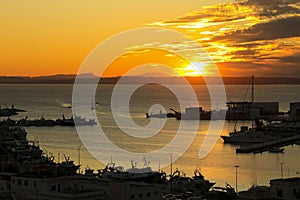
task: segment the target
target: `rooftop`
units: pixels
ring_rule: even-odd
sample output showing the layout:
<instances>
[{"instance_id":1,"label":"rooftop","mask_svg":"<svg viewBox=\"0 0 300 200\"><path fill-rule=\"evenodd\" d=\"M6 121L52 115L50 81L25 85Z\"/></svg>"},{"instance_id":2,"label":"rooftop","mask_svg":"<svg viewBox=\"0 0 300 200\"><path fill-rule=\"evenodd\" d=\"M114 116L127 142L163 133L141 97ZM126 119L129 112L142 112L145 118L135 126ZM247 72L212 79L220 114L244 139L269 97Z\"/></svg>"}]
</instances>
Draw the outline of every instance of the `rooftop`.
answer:
<instances>
[{"instance_id":1,"label":"rooftop","mask_svg":"<svg viewBox=\"0 0 300 200\"><path fill-rule=\"evenodd\" d=\"M280 182L293 182L300 181L300 177L291 177L293 178L289 178L281 179L282 178L278 179L273 179L269 181L271 182L275 182L273 181Z\"/></svg>"}]
</instances>

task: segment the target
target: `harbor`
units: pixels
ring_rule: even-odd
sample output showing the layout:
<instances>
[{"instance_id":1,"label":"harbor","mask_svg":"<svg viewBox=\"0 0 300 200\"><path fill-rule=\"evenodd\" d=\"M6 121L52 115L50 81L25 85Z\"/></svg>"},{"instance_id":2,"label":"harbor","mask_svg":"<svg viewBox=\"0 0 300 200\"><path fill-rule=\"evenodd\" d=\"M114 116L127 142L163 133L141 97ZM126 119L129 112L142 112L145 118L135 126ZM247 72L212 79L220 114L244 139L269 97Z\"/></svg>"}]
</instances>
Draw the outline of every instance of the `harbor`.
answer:
<instances>
[{"instance_id":1,"label":"harbor","mask_svg":"<svg viewBox=\"0 0 300 200\"><path fill-rule=\"evenodd\" d=\"M91 168L86 168L83 173L80 173L80 165L75 164L73 160L64 155L64 160L60 162L55 162L53 155L45 154L35 142L27 140L27 133L24 129L17 127L11 127L0 125L0 132L1 136L0 145L0 165L1 169L0 176L0 185L2 189L0 192L0 199L93 199L97 200L132 199L151 199L155 200L168 199L172 199L166 197L175 195L184 199L191 197L204 197L215 183L206 180L200 171L195 171L193 177L188 177L180 173L179 169L168 175L164 171L153 172L146 159L143 168L138 168L135 163L131 160L132 168L125 170L122 166L117 166L112 162L107 164L104 169L99 169L96 174Z\"/></svg>"},{"instance_id":2,"label":"harbor","mask_svg":"<svg viewBox=\"0 0 300 200\"><path fill-rule=\"evenodd\" d=\"M279 197L289 200L295 200L299 197L300 191L300 177L295 177L285 178L282 171L282 178L270 180L270 186L252 186L249 190L237 192L237 181L235 188L228 184L224 187L214 186L217 183L207 180L199 170L194 170L192 177L188 177L177 169L169 175L163 171L153 171L149 165L149 162L144 158L144 164L141 168L133 161L131 161L131 168L127 169L121 166L117 166L114 162L108 163L105 168L96 171L90 168L85 168L81 173L80 169L81 165L76 164L68 156L64 155L62 161L56 162L53 154L47 154L42 150L37 142L28 140L26 131L19 127L9 127L1 124L0 129L1 138L0 143L0 165L1 169L0 176L0 198L17 200L20 199L65 199L122 200L135 199L142 200L146 199L157 200L171 200L175 199L182 200L204 199L209 200L249 200L258 198L262 200L275 199ZM291 140L284 140L285 143Z\"/></svg>"},{"instance_id":3,"label":"harbor","mask_svg":"<svg viewBox=\"0 0 300 200\"><path fill-rule=\"evenodd\" d=\"M267 185L270 178L277 178L280 174L280 167L279 162L285 162L285 173L287 176L289 168L290 175L295 174L298 169L298 164L299 145L288 146L284 147L284 153L269 153L268 151L262 154L235 154L236 150L239 146L235 144L224 144L222 138L219 139L216 145L206 160L202 160L198 159L198 152L194 150L200 149L210 120L204 120L199 122L199 132L196 134L195 141L191 147L174 165L181 171L186 173L188 177L193 177L193 171L199 166L203 175L213 182L216 182L216 186L224 187L227 182L234 187L235 183L234 165L238 163L241 167L242 172L239 172L239 188L245 190L258 180L259 184ZM2 101L1 105L14 103L17 107L28 111L9 118L16 121L23 119L27 116L29 120L40 119L43 114L45 119L62 119L62 114L65 114L66 119L70 119L72 115L71 110L61 106L65 102L71 102L68 98L71 94L71 86L65 85L61 86L57 94L61 100L57 101L56 97L50 95L57 90L57 85L47 85L47 90L43 93L44 88L38 85L26 85L21 89L26 91L26 96L18 99L11 98L12 101ZM60 163L64 154L68 155L78 163L77 158L78 155L77 146L82 145L80 150L82 170L87 167L97 169L105 167L94 158L84 147L78 136L74 127L62 126L26 126L24 127L28 134L29 140L36 141L38 140L40 145L46 152L54 154L56 162L58 162L58 153L60 153ZM127 139L118 140L123 133L117 129L109 127L115 127L108 108L109 100L103 99L101 93L98 94L94 102L98 102L105 101L100 105L96 105L97 116L108 136L119 145L127 148L132 151L138 151L154 147L153 149L157 149L161 148L161 141L167 140L168 142L172 137L172 133L176 132L176 128L181 121L171 118L167 119L166 125L160 137L152 139L146 143L138 141L132 142ZM270 101L274 99L278 100L280 111L290 112L290 101L298 102L297 96L298 86L280 85L271 86L257 85L255 98L258 101ZM134 105L131 107L134 118L139 124L146 124L149 120L144 117L144 112L145 106L152 95L149 91L155 91L160 92L159 86L148 86L142 94L143 97L142 102L135 100ZM238 130L242 126L247 126L251 129L251 121L244 121L226 121L222 135L228 136L230 132L234 132L234 125ZM240 96L244 93L247 86L243 85L235 85L231 86L226 86L229 92L228 97L229 100L240 100ZM173 99L169 99L164 104L165 93L158 93L157 102L161 102L167 108L172 107L179 111ZM274 122L269 128L270 130L285 127L292 129L297 123L288 122L280 124ZM5 92L7 97L13 97L16 85L1 87L1 91ZM204 86L195 87L197 94L206 95ZM151 166L156 172L158 169L158 163L151 159ZM120 164L129 168L130 159L128 159ZM270 97L265 98L266 91L278 91L270 93ZM201 102L204 108L208 107L209 103ZM40 96L33 99L34 93L40 93ZM142 158L136 159L138 163L143 164ZM183 120L183 122L189 124L191 120ZM290 96L289 100L285 100L286 95ZM165 171L170 174L169 166ZM106 86L107 88L112 90L113 86ZM287 91L284 95L280 91ZM282 130L281 133L286 133L286 130ZM251 164L255 162L256 168ZM249 172L253 172L250 178ZM6 120L7 116L1 119ZM164 153L168 155L169 151ZM264 171L268 168L268 172ZM118 163L117 159L114 160Z\"/></svg>"},{"instance_id":4,"label":"harbor","mask_svg":"<svg viewBox=\"0 0 300 200\"><path fill-rule=\"evenodd\" d=\"M243 145L236 149L236 153L261 153L265 151L270 151L276 152L275 148L279 150L278 153L282 153L282 151L280 151L280 148L288 145L292 145L299 142L300 140L300 135L296 135L294 136L290 136L285 138L277 139L270 141L256 144L250 145Z\"/></svg>"}]
</instances>

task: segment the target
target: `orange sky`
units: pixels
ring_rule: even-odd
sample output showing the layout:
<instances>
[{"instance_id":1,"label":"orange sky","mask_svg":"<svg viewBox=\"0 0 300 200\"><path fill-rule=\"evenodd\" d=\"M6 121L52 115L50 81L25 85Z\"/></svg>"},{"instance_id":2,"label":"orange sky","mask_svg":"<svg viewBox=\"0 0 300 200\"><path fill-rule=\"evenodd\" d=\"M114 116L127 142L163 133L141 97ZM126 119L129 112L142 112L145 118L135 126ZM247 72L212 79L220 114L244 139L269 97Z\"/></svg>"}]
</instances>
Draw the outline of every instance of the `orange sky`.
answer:
<instances>
[{"instance_id":1,"label":"orange sky","mask_svg":"<svg viewBox=\"0 0 300 200\"><path fill-rule=\"evenodd\" d=\"M209 1L189 0L178 0L170 4L170 0L132 0L128 1L118 0L60 0L46 0L42 1L32 0L25 1L21 0L1 0L0 5L0 21L1 25L0 38L0 52L1 56L0 65L0 75L14 75L33 76L55 74L72 74L76 73L84 59L99 43L119 32L140 27L158 27L167 28L179 31L198 41L216 64L224 76L248 76L252 74L259 76L289 76L296 77L300 75L299 69L300 59L300 5L299 0L278 0L274 1L260 0L252 0L232 4L228 1L220 0ZM193 74L187 62L165 56L165 53L152 52L147 54L141 53L133 58L129 56L117 60L107 72L109 76L118 75L135 65L155 61L173 66L180 75L189 75ZM189 48L188 44L183 44L178 50ZM203 69L209 75L209 66ZM203 8L204 4L209 6Z\"/></svg>"},{"instance_id":2,"label":"orange sky","mask_svg":"<svg viewBox=\"0 0 300 200\"><path fill-rule=\"evenodd\" d=\"M157 21L170 19L202 7L204 5L208 5L216 3L223 3L224 0L203 1L195 0L178 0L174 3L170 4L170 0L131 0L127 1L121 0L88 0L84 1L80 0L45 0L41 1L33 0L0 0L0 22L1 26L0 37L0 52L1 56L0 63L0 75L27 75L31 76L67 73L76 73L84 59L94 47L107 38L124 30L135 28L142 27L149 23Z\"/></svg>"}]
</instances>

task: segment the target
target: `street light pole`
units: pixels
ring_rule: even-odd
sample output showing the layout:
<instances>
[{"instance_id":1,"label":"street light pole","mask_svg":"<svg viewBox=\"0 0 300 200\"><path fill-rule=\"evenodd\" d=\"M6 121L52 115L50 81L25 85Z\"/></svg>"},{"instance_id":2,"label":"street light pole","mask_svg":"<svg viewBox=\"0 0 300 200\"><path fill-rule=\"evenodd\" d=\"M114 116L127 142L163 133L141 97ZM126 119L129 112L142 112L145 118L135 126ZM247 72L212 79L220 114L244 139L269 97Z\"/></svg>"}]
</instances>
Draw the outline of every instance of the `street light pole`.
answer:
<instances>
[{"instance_id":1,"label":"street light pole","mask_svg":"<svg viewBox=\"0 0 300 200\"><path fill-rule=\"evenodd\" d=\"M78 162L79 168L78 169L80 174L80 151L81 145L79 145L78 147L77 145L78 155Z\"/></svg>"},{"instance_id":2,"label":"street light pole","mask_svg":"<svg viewBox=\"0 0 300 200\"><path fill-rule=\"evenodd\" d=\"M238 167L241 167L238 165L233 166L235 167L236 171L236 192L238 192L238 176L237 171Z\"/></svg>"},{"instance_id":3,"label":"street light pole","mask_svg":"<svg viewBox=\"0 0 300 200\"><path fill-rule=\"evenodd\" d=\"M170 167L171 175L173 175L172 164L172 157L173 153L169 153L170 155L170 160L171 164L170 162Z\"/></svg>"},{"instance_id":4,"label":"street light pole","mask_svg":"<svg viewBox=\"0 0 300 200\"><path fill-rule=\"evenodd\" d=\"M173 153L169 153L170 157L170 163L171 161L170 166L171 170L170 168L171 172L170 176L171 180L171 185L170 190L171 188L171 195L173 191L172 184L173 180L173 176L172 163L172 157Z\"/></svg>"}]
</instances>

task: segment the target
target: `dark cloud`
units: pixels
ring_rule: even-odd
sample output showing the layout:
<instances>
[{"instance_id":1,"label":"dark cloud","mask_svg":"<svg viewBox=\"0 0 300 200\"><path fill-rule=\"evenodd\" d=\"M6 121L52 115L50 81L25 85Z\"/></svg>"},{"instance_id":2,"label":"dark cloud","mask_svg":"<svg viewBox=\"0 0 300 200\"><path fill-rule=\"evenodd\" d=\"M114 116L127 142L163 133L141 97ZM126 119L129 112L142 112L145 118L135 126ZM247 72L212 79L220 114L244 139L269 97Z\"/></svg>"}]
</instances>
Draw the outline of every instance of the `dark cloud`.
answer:
<instances>
[{"instance_id":1,"label":"dark cloud","mask_svg":"<svg viewBox=\"0 0 300 200\"><path fill-rule=\"evenodd\" d=\"M244 0L246 1L205 7L199 11L191 13L173 20L162 22L162 24L175 28L180 28L180 30L187 30L187 34L193 38L198 39L202 46L212 57L218 64L223 74L233 74L246 75L254 73L260 76L287 76L296 77L300 75L300 47L298 41L300 37L300 0Z\"/></svg>"},{"instance_id":2,"label":"dark cloud","mask_svg":"<svg viewBox=\"0 0 300 200\"><path fill-rule=\"evenodd\" d=\"M290 56L282 57L279 59L281 62L287 63L291 63L289 64L293 63L298 64L300 68L300 53Z\"/></svg>"},{"instance_id":3,"label":"dark cloud","mask_svg":"<svg viewBox=\"0 0 300 200\"><path fill-rule=\"evenodd\" d=\"M300 2L299 0L249 0L245 2L248 5L274 5L278 4L276 5L281 4L295 4L299 2Z\"/></svg>"},{"instance_id":4,"label":"dark cloud","mask_svg":"<svg viewBox=\"0 0 300 200\"><path fill-rule=\"evenodd\" d=\"M223 16L225 17L216 17L211 19L210 21L213 22L228 22L237 20L246 18L244 16L238 17L227 17Z\"/></svg>"},{"instance_id":5,"label":"dark cloud","mask_svg":"<svg viewBox=\"0 0 300 200\"><path fill-rule=\"evenodd\" d=\"M262 6L261 5L261 10L258 14L258 16L265 17L270 17L284 15L300 13L300 9L287 4L283 5L276 5L270 4L272 5Z\"/></svg>"},{"instance_id":6,"label":"dark cloud","mask_svg":"<svg viewBox=\"0 0 300 200\"><path fill-rule=\"evenodd\" d=\"M246 56L244 55L248 56L246 55L250 56L248 55L254 55L257 53L255 52L257 51L253 50L247 49L249 50L239 50L234 52L234 54L242 55Z\"/></svg>"},{"instance_id":7,"label":"dark cloud","mask_svg":"<svg viewBox=\"0 0 300 200\"><path fill-rule=\"evenodd\" d=\"M225 34L226 35L218 36L214 37L214 40L232 40L238 42L249 42L263 40L273 40L281 38L287 38L300 36L300 17L298 16L294 16L296 17L291 17L274 20L266 23L263 23L257 24L245 30L239 30Z\"/></svg>"},{"instance_id":8,"label":"dark cloud","mask_svg":"<svg viewBox=\"0 0 300 200\"><path fill-rule=\"evenodd\" d=\"M164 24L182 23L188 23L198 21L200 19L205 18L209 18L213 17L213 15L208 13L194 13L193 15L185 16L177 18L177 19L165 21Z\"/></svg>"},{"instance_id":9,"label":"dark cloud","mask_svg":"<svg viewBox=\"0 0 300 200\"><path fill-rule=\"evenodd\" d=\"M292 64L282 63L279 65L250 62L223 62L221 63L217 63L217 65L221 67L220 70L222 74L227 74L225 75L230 76L230 74L239 74L239 76L249 76L249 74L255 74L256 76L283 77L296 77L298 78L300 73L299 64Z\"/></svg>"}]
</instances>

